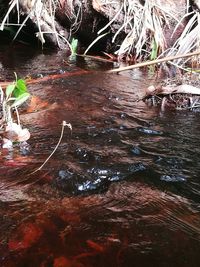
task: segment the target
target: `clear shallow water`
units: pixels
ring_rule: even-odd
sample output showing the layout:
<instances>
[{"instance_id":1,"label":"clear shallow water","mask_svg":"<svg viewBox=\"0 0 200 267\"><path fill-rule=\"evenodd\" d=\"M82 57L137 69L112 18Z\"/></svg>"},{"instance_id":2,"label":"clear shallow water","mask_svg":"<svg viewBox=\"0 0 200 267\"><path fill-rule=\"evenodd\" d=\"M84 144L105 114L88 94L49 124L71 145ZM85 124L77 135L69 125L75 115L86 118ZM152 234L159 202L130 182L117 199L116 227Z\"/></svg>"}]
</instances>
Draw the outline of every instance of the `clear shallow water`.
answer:
<instances>
[{"instance_id":1,"label":"clear shallow water","mask_svg":"<svg viewBox=\"0 0 200 267\"><path fill-rule=\"evenodd\" d=\"M82 59L69 61L63 52L42 54L18 46L17 50L0 48L0 67L2 80L13 79L13 71L16 71L19 77L31 76L38 77L64 72L77 73L76 75L28 85L33 99L22 112L21 117L22 123L31 131L30 151L16 147L11 151L0 151L0 266L55 266L126 266L199 266L200 221L199 140L199 125L200 113L173 111L162 112L157 108L149 108L141 101L137 101L141 96L144 88L151 82L146 74L139 71L127 74L109 75L101 71L112 67L112 65ZM57 151L41 171L30 174L42 164L54 148L59 138L63 119L72 124L73 130L71 135L69 129L65 129L63 140ZM88 73L82 73L82 69L92 70Z\"/></svg>"}]
</instances>

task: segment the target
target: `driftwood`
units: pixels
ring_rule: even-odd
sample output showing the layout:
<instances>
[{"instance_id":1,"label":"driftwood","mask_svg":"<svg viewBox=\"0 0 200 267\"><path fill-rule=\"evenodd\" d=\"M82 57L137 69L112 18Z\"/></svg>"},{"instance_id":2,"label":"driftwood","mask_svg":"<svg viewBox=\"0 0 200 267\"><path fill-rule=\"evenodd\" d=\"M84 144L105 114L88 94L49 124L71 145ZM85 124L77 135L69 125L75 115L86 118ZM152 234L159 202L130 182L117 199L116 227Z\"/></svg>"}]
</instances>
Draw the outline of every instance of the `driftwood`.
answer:
<instances>
[{"instance_id":1,"label":"driftwood","mask_svg":"<svg viewBox=\"0 0 200 267\"><path fill-rule=\"evenodd\" d=\"M153 85L148 87L146 91L146 95L145 97L156 95L161 95L178 94L185 94L200 95L200 88L195 87L191 85L186 84L182 84L182 85L175 86L171 86L169 85L161 87L161 86L156 87L154 86Z\"/></svg>"},{"instance_id":2,"label":"driftwood","mask_svg":"<svg viewBox=\"0 0 200 267\"><path fill-rule=\"evenodd\" d=\"M183 85L173 86L168 85L166 86L149 86L146 90L146 94L143 98L144 101L149 105L149 104L155 106L155 105L159 105L161 106L161 110L164 111L166 107L168 107L178 109L188 109L192 110L196 108L200 108L200 88L198 88L194 86L186 84L181 84Z\"/></svg>"},{"instance_id":3,"label":"driftwood","mask_svg":"<svg viewBox=\"0 0 200 267\"><path fill-rule=\"evenodd\" d=\"M150 61L148 61L132 65L115 69L109 70L108 73L118 73L124 71L130 70L138 68L152 65L159 64L159 63L171 61L177 59L190 57L195 56L200 54L200 50L190 53L179 55L172 56L163 58Z\"/></svg>"}]
</instances>

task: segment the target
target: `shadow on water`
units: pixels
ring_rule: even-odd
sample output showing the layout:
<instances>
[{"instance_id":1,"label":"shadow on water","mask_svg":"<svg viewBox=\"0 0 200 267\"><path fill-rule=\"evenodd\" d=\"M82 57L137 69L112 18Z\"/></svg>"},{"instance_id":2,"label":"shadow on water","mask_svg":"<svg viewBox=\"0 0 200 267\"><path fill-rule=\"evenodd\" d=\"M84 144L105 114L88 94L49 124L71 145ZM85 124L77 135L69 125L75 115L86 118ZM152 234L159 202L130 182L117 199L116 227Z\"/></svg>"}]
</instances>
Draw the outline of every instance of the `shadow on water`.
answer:
<instances>
[{"instance_id":1,"label":"shadow on water","mask_svg":"<svg viewBox=\"0 0 200 267\"><path fill-rule=\"evenodd\" d=\"M196 267L199 263L200 225L199 202L200 198L199 163L200 152L199 145L199 113L172 111L161 112L158 108L148 108L140 99L147 84L151 82L147 74L137 71L127 74L109 75L101 71L113 67L104 63L95 62L88 59L78 59L68 60L62 52L46 54L20 49L11 50L13 57L9 60L9 53L5 54L5 48L0 48L0 59L1 79L11 79L14 70L21 77L29 76L40 77L51 74L78 71L82 68L90 70L88 74L72 76L46 82L28 85L33 98L21 114L21 122L30 129L31 135L29 146L16 147L11 151L0 151L0 266L10 267L15 266L52 266L56 267L77 266L124 266L167 266ZM73 125L72 135L66 127L61 144L56 152L42 170L33 173L45 160L53 150L59 138L63 119Z\"/></svg>"}]
</instances>

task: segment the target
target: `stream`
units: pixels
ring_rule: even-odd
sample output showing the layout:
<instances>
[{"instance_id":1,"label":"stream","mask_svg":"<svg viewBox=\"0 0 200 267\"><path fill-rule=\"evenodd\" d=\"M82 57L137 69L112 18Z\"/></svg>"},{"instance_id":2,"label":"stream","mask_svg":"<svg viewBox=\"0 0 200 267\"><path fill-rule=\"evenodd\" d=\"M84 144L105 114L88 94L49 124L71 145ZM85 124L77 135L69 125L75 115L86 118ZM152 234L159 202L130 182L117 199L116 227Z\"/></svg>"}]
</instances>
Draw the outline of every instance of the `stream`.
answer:
<instances>
[{"instance_id":1,"label":"stream","mask_svg":"<svg viewBox=\"0 0 200 267\"><path fill-rule=\"evenodd\" d=\"M20 111L21 124L28 128L31 134L28 144L16 145L12 150L2 149L0 153L0 267L7 267L152 267L198 267L200 260L200 145L200 124L200 112L172 110L161 111L159 107L150 107L140 100L145 88L152 83L152 79L148 73L136 70L119 74L108 74L103 71L113 68L113 64L80 57L68 58L65 52L37 51L29 47L18 45L11 47L0 45L0 81L14 81L14 71L21 78L29 77L35 79L61 73L60 78L37 82L27 85L32 98ZM55 147L61 134L61 127L63 120L72 125L72 131L66 126L62 140L57 150L41 170L36 170L43 164Z\"/></svg>"}]
</instances>

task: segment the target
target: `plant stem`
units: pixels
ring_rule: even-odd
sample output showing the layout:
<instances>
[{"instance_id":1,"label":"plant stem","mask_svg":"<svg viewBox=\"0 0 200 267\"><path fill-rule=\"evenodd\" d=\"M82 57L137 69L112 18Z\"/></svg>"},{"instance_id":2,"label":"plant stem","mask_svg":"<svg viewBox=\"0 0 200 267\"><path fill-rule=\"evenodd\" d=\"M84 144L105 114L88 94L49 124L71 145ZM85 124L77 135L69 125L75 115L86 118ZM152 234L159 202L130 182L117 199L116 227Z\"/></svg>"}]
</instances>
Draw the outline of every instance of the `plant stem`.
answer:
<instances>
[{"instance_id":1,"label":"plant stem","mask_svg":"<svg viewBox=\"0 0 200 267\"><path fill-rule=\"evenodd\" d=\"M52 152L44 162L41 166L31 173L32 174L33 174L42 169L44 166L53 155L56 151L61 142L63 135L64 131L64 127L67 126L72 132L72 127L70 123L67 124L64 120L62 123L62 125L60 137L57 144Z\"/></svg>"}]
</instances>

